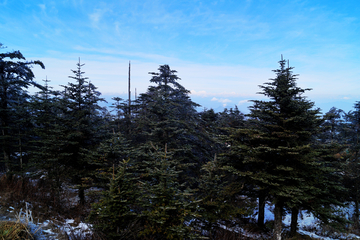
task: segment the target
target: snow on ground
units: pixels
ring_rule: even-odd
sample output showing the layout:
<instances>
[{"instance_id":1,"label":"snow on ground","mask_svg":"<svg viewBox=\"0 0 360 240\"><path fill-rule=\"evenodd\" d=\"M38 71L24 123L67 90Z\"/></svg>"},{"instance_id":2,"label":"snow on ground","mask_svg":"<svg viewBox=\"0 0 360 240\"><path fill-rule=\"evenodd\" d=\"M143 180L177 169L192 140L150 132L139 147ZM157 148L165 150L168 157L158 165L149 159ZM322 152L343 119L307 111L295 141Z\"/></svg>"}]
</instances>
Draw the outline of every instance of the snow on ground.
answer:
<instances>
[{"instance_id":1,"label":"snow on ground","mask_svg":"<svg viewBox=\"0 0 360 240\"><path fill-rule=\"evenodd\" d=\"M55 222L48 220L38 225L42 228L42 231L45 236L46 234L47 239L57 240L59 234L56 232L64 232L72 239L71 235L72 236L86 235L87 233L91 234L91 226L92 225L81 222L77 222L76 223L74 219L67 219L63 222Z\"/></svg>"},{"instance_id":2,"label":"snow on ground","mask_svg":"<svg viewBox=\"0 0 360 240\"><path fill-rule=\"evenodd\" d=\"M72 240L71 236L83 235L91 232L91 225L81 222L77 222L73 219L65 219L64 221L48 220L41 222L37 223L33 222L32 215L30 209L20 209L17 213L17 211L14 207L10 206L5 211L0 217L0 221L20 221L26 223L30 229L30 232L35 233L37 239L42 240L58 240L60 234L64 235L64 231ZM28 206L28 204L25 205Z\"/></svg>"},{"instance_id":3,"label":"snow on ground","mask_svg":"<svg viewBox=\"0 0 360 240\"><path fill-rule=\"evenodd\" d=\"M50 220L46 220L45 222L36 224L32 223L37 229L41 228L41 232L47 239L51 239L56 240L58 234L56 229L66 232L68 236L76 235L81 234L91 233L91 225L81 222L77 222L73 219L66 219L60 223L60 221L56 222ZM334 233L332 237L325 237L317 235L322 230L318 220L312 214L305 211L301 211L298 217L298 221L299 233L309 236L313 238L323 240L346 239L360 239L360 236L353 234L338 233ZM220 227L232 231L240 233L245 236L250 237L255 239L258 238L265 239L267 236L256 233L250 233L239 227L229 227L220 224ZM353 212L353 208L350 203L347 207L339 209L339 212L348 219L351 219ZM265 221L269 221L274 220L273 208L270 204L266 204L265 213ZM289 227L291 222L291 216L292 215L288 214L284 217L283 222L286 227ZM13 207L9 207L6 211L10 214L17 210ZM21 208L19 212L23 214L22 215L18 213L18 217L21 219L28 210L27 208L24 213ZM7 216L0 216L3 218L0 220L15 220ZM257 220L257 215L253 217ZM30 216L31 218L31 211L29 211Z\"/></svg>"},{"instance_id":4,"label":"snow on ground","mask_svg":"<svg viewBox=\"0 0 360 240\"><path fill-rule=\"evenodd\" d=\"M336 236L331 237L327 237L319 236L316 232L321 232L321 227L319 223L318 219L315 218L313 214L305 211L300 211L298 218L298 232L302 234L310 236L310 237L322 240L346 239L360 239L360 237L354 234L349 234L341 233L333 234ZM353 205L348 203L348 207L340 208L339 211L346 219L350 219L353 214ZM274 220L273 206L266 204L265 213L265 221ZM291 221L291 214L287 214L283 220L283 224L289 228ZM307 231L307 229L311 229L315 231L315 232Z\"/></svg>"},{"instance_id":5,"label":"snow on ground","mask_svg":"<svg viewBox=\"0 0 360 240\"><path fill-rule=\"evenodd\" d=\"M73 232L76 236L76 234L89 233L91 232L91 227L93 227L89 224L88 224L81 222L77 223L72 219L66 219L65 224L63 228L64 231L69 235L71 235Z\"/></svg>"}]
</instances>

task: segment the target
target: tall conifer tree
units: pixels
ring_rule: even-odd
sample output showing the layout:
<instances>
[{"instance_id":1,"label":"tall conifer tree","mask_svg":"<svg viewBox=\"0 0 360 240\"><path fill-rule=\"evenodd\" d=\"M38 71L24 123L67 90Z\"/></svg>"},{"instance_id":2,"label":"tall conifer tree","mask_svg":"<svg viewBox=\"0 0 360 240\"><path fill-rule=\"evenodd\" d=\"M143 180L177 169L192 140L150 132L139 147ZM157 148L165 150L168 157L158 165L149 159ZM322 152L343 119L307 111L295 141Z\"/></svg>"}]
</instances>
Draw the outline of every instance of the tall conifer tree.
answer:
<instances>
[{"instance_id":1,"label":"tall conifer tree","mask_svg":"<svg viewBox=\"0 0 360 240\"><path fill-rule=\"evenodd\" d=\"M45 82L44 89L32 96L30 104L32 115L32 119L34 126L32 130L33 140L32 139L31 158L31 166L37 170L33 175L33 177L39 177L45 174L53 195L52 198L56 200L55 204L59 204L61 187L68 170L66 166L67 160L72 154L66 151L67 147L72 144L66 137L66 131L63 118L61 116L62 110L61 112L59 97L60 93L57 91L53 91L48 84L50 81L46 79Z\"/></svg>"},{"instance_id":2,"label":"tall conifer tree","mask_svg":"<svg viewBox=\"0 0 360 240\"><path fill-rule=\"evenodd\" d=\"M29 97L27 90L30 86L41 88L41 85L37 84L34 80L35 77L31 69L32 66L37 65L44 68L43 62L37 61L27 61L20 51L11 51L13 52L0 53L0 139L1 151L0 160L4 164L6 171L15 170L21 168L21 164L24 150L22 148L24 135L24 131L28 122L27 117L28 111L24 108ZM2 44L0 42L0 49L2 48Z\"/></svg>"},{"instance_id":3,"label":"tall conifer tree","mask_svg":"<svg viewBox=\"0 0 360 240\"><path fill-rule=\"evenodd\" d=\"M354 203L354 214L353 219L355 227L358 228L360 227L359 219L360 215L360 177L360 102L356 102L354 106L354 110L349 112L346 116L347 123L345 130L345 135L344 137L347 148L343 157L346 159L345 166L344 183L346 187L348 192L348 200Z\"/></svg>"},{"instance_id":4,"label":"tall conifer tree","mask_svg":"<svg viewBox=\"0 0 360 240\"><path fill-rule=\"evenodd\" d=\"M280 62L280 68L274 71L277 77L259 87L263 90L259 93L270 98L270 101L254 100L248 116L252 126L248 129L241 129L234 132L231 137L232 145L230 154L234 161L229 169L255 185L257 191L267 195L271 201L275 204L274 239L281 239L281 226L284 209L292 209L294 217L292 227L296 229L298 207L309 201L314 201L316 197L326 193L321 188L323 182L330 179L324 177L322 169L317 157L318 153L311 146L314 135L318 132L321 122L319 109L314 109L314 103L306 99L302 94L311 89L303 89L296 86L296 76L292 72L292 67L286 66L287 62L283 58ZM236 163L236 155L240 157Z\"/></svg>"},{"instance_id":5,"label":"tall conifer tree","mask_svg":"<svg viewBox=\"0 0 360 240\"><path fill-rule=\"evenodd\" d=\"M199 173L202 163L206 162L212 158L213 152L213 143L209 136L198 124L199 117L196 111L197 104L192 101L189 96L189 90L185 89L179 82L180 78L176 74L176 70L171 70L168 65L161 65L158 73L150 73L152 76L150 82L156 84L149 87L147 92L140 95L134 108L134 118L133 143L138 143L141 148L152 149L150 142L155 146L163 146L167 144L169 150L174 154L174 158L181 163L186 164L192 164L183 170L187 173L182 175L188 177L193 177Z\"/></svg>"},{"instance_id":6,"label":"tall conifer tree","mask_svg":"<svg viewBox=\"0 0 360 240\"><path fill-rule=\"evenodd\" d=\"M84 204L85 200L84 191L86 186L83 182L83 180L91 175L91 172L97 168L93 163L90 157L102 139L102 128L103 122L100 113L101 108L98 104L105 99L100 98L101 93L97 91L95 86L84 77L84 72L81 70L84 64L80 64L80 58L76 70L72 70L74 76L69 76L69 78L74 79L76 83L71 83L69 82L67 86L62 86L66 89L62 93L61 103L66 130L66 137L70 144L67 147L67 153L71 154L67 163L68 169L71 174L72 182L76 184L79 190L79 194L80 204Z\"/></svg>"}]
</instances>

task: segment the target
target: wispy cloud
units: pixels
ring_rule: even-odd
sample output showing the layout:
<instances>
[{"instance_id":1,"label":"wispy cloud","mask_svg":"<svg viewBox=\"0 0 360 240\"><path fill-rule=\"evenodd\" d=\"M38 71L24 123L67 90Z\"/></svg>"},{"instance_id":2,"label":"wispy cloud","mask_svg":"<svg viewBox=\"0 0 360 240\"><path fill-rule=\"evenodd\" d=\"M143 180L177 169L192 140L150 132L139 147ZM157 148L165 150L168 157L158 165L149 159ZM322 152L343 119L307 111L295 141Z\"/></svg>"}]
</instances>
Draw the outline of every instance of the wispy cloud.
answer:
<instances>
[{"instance_id":1,"label":"wispy cloud","mask_svg":"<svg viewBox=\"0 0 360 240\"><path fill-rule=\"evenodd\" d=\"M250 100L242 100L238 102L238 105L247 104L245 103L250 103Z\"/></svg>"},{"instance_id":2,"label":"wispy cloud","mask_svg":"<svg viewBox=\"0 0 360 240\"><path fill-rule=\"evenodd\" d=\"M213 101L214 101L222 103L222 106L225 107L226 107L228 103L232 102L232 100L228 99L221 98L219 99L215 97L210 100Z\"/></svg>"},{"instance_id":3,"label":"wispy cloud","mask_svg":"<svg viewBox=\"0 0 360 240\"><path fill-rule=\"evenodd\" d=\"M98 8L94 10L93 9L93 13L89 14L89 18L93 27L98 28L100 27L100 23L106 13L111 12L111 10L106 7L102 7L104 8Z\"/></svg>"}]
</instances>

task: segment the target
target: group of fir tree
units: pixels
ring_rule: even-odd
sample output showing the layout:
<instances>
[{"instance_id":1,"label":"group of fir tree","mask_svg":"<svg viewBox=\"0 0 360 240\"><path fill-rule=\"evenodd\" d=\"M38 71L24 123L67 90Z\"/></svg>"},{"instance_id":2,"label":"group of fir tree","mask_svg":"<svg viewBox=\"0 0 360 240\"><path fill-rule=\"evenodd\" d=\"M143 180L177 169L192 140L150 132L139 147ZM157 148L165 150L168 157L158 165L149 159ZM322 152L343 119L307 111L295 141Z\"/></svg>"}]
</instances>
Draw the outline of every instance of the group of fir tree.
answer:
<instances>
[{"instance_id":1,"label":"group of fir tree","mask_svg":"<svg viewBox=\"0 0 360 240\"><path fill-rule=\"evenodd\" d=\"M36 65L45 68L41 61L27 61L19 51L0 53L0 114L1 170L6 173L36 178L44 175L50 187L54 204L61 205L61 193L67 185L77 188L80 206L86 204L86 189L95 186L103 190L98 201L93 204L88 220L94 224L94 229L108 239L198 239L206 236L211 239L216 239L216 228L228 221L236 222L250 216L257 210L258 227L265 228L265 205L274 205L274 218L273 237L277 240L282 238L282 220L285 213L291 214L290 235L296 235L299 211L309 211L324 223L343 223L335 209L347 202L353 202L355 209L353 223L359 229L359 169L360 103L355 104L355 110L345 114L341 109L332 108L325 116L303 94L309 90L298 87L296 83L297 78L286 60L281 59L274 78L260 86L262 94L270 100L254 100L249 114L245 115L236 108L217 113L212 108L197 112L198 105L190 99L190 91L181 85L177 72L166 65L161 65L158 72L151 72L150 87L134 101L129 102L115 96L111 112L99 104L104 101L94 84L90 82L83 71L84 64L79 61L69 77L72 81L62 87L61 91L51 89L47 78L43 85L36 83L31 67ZM34 95L28 92L28 87L35 87L37 91Z\"/></svg>"}]
</instances>

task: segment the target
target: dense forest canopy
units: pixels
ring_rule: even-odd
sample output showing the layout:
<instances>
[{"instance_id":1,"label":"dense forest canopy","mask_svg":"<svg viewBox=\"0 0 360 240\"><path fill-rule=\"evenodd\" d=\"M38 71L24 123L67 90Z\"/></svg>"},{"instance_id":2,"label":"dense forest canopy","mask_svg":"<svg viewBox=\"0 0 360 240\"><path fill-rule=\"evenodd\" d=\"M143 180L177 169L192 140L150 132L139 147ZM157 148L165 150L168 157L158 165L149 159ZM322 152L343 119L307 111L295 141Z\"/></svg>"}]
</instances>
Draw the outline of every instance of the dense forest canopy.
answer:
<instances>
[{"instance_id":1,"label":"dense forest canopy","mask_svg":"<svg viewBox=\"0 0 360 240\"><path fill-rule=\"evenodd\" d=\"M93 186L103 190L93 204L87 220L94 224L94 229L109 239L197 239L205 235L211 238L215 227L222 221L240 222L257 212L257 226L264 228L264 204L275 204L274 239L281 239L283 214L287 212L292 214L291 234L296 235L299 211L308 210L324 223L343 224L344 220L336 212L337 207L351 202L355 209L353 225L359 229L359 162L360 102L355 102L354 110L347 113L334 107L322 115L316 104L304 96L309 89L302 89L296 85L297 76L286 60L281 59L272 79L260 86L260 93L269 100L253 100L249 114L244 114L236 107L217 112L212 109L197 110L198 104L191 100L190 93L181 83L178 73L167 65L161 65L156 72L150 72L148 90L133 101L115 96L109 107L101 107L103 99L94 82L85 73L86 65L79 60L69 79L65 79L61 90L52 90L51 81L47 79L42 83L35 82L31 67L46 67L40 61L27 61L19 51L4 52L0 55L0 169L6 174L35 179L46 176L45 180L51 187L51 194L56 204L61 204L60 195L65 185L71 185L77 189L80 205L87 205L85 191ZM36 87L36 93L30 94L28 90L30 86Z\"/></svg>"}]
</instances>

